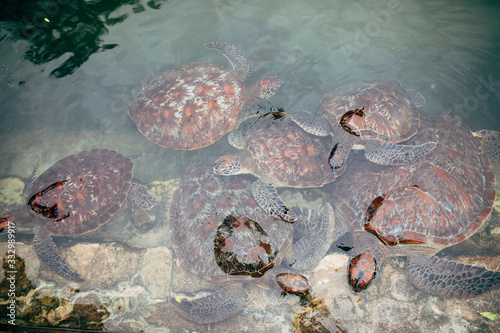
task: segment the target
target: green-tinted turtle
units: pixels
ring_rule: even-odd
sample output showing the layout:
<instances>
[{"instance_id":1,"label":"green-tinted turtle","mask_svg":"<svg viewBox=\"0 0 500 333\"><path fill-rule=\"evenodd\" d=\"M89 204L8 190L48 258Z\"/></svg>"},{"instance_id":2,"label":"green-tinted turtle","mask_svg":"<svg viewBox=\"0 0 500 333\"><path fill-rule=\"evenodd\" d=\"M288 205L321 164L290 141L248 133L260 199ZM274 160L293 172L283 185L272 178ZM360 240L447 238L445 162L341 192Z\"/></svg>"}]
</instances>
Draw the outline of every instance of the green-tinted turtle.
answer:
<instances>
[{"instance_id":1,"label":"green-tinted turtle","mask_svg":"<svg viewBox=\"0 0 500 333\"><path fill-rule=\"evenodd\" d=\"M0 78L6 82L8 86L12 87L14 84L14 77L4 64L0 63Z\"/></svg>"},{"instance_id":2,"label":"green-tinted turtle","mask_svg":"<svg viewBox=\"0 0 500 333\"><path fill-rule=\"evenodd\" d=\"M488 159L478 139L473 136L469 129L458 116L444 114L423 120L420 130L409 140L409 144L416 145L432 141L438 142L434 150L411 164L402 166L381 166L363 160L352 163L350 172L333 184L333 199L336 207L337 219L350 222L354 231L354 247L351 251L348 269L349 282L353 291L357 293L368 287L376 276L387 256L407 256L406 270L410 280L416 287L444 298L474 296L500 285L500 272L490 271L482 267L467 265L434 256L442 249L463 241L479 230L491 212L495 197L494 176Z\"/></svg>"},{"instance_id":3,"label":"green-tinted turtle","mask_svg":"<svg viewBox=\"0 0 500 333\"><path fill-rule=\"evenodd\" d=\"M170 219L171 239L175 255L181 264L192 272L211 281L223 283L224 288L208 296L190 300L178 297L170 299L181 316L198 323L210 323L224 320L237 314L245 305L245 291L242 287L243 283L251 282L277 290L278 296L282 291L295 292L300 296L307 292L307 280L293 272L285 282L285 289L280 288L275 275L290 269L303 270L315 265L327 251L336 233L332 209L328 204L319 212L305 208L292 208L299 219L294 225L286 223L268 215L254 200L250 189L253 179L248 175L229 177L214 175L212 165L199 165L195 164L187 170L176 191L170 210ZM299 229L305 236L292 245L294 229Z\"/></svg>"},{"instance_id":4,"label":"green-tinted turtle","mask_svg":"<svg viewBox=\"0 0 500 333\"><path fill-rule=\"evenodd\" d=\"M232 64L233 70L208 63L191 63L169 71L152 80L136 97L128 107L128 113L138 128L140 132L153 142L162 146L188 150L201 148L209 145L220 139L224 134L236 129L242 121L251 116L247 106L262 98L267 98L271 96L278 90L282 83L277 77L271 76L251 85L246 85L242 82L252 73L252 63L233 45L217 42L213 42L204 45L208 48L220 51Z\"/></svg>"},{"instance_id":5,"label":"green-tinted turtle","mask_svg":"<svg viewBox=\"0 0 500 333\"><path fill-rule=\"evenodd\" d=\"M230 136L230 142L233 146L242 149L238 154L232 154L220 157L215 163L214 170L216 174L227 176L243 173L250 173L259 178L252 184L252 191L254 198L265 211L286 221L293 222L296 218L277 193L276 187L295 187L299 188L314 187L320 187L335 180L346 169L332 170L328 162L332 139L328 136L328 132L322 130L318 125L320 121L310 114L303 112L284 117L276 120L264 119L248 130L244 136L237 135L241 132L233 132Z\"/></svg>"},{"instance_id":6,"label":"green-tinted turtle","mask_svg":"<svg viewBox=\"0 0 500 333\"><path fill-rule=\"evenodd\" d=\"M40 259L58 274L67 279L78 282L84 281L79 274L73 271L58 253L56 246L49 234L70 235L80 235L96 229L101 225L107 222L118 210L128 196L134 203L145 209L153 208L153 199L144 185L131 183L133 164L131 157L127 157L115 150L103 148L96 148L70 155L58 161L36 179L37 165L24 191L27 195L27 203L19 209L0 218L0 232L19 224L32 221L36 222L43 227L34 237L34 247Z\"/></svg>"},{"instance_id":7,"label":"green-tinted turtle","mask_svg":"<svg viewBox=\"0 0 500 333\"><path fill-rule=\"evenodd\" d=\"M420 125L420 116L417 108L424 105L425 100L421 94L413 90L406 90L398 81L374 81L370 82L358 82L335 89L323 97L320 106L323 121L331 127L334 139L334 151L338 157L334 157L331 162L334 168L341 169L351 149L365 149L365 157L375 163L385 165L399 165L411 163L432 150L435 146L435 142L425 142L417 146L397 144L411 138L417 131Z\"/></svg>"}]
</instances>

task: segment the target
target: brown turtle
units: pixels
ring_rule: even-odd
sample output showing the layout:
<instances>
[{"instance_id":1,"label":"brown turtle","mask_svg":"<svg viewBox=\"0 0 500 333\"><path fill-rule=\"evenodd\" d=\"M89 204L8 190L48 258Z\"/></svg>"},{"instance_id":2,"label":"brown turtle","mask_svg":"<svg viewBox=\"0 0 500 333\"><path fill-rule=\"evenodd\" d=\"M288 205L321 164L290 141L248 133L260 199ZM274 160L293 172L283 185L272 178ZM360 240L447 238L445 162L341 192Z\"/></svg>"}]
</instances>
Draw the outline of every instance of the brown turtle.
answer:
<instances>
[{"instance_id":1,"label":"brown turtle","mask_svg":"<svg viewBox=\"0 0 500 333\"><path fill-rule=\"evenodd\" d=\"M253 181L252 176L244 175L226 177L215 175L212 166L195 164L188 168L175 193L170 210L170 226L173 249L178 261L192 272L211 281L223 283L224 288L205 297L189 300L177 296L170 299L179 315L189 320L199 323L210 323L224 320L237 314L245 305L245 291L242 287L245 282L252 282L278 291L278 295L284 291L303 296L311 291L305 283L306 279L296 273L291 273L286 281L279 280L286 288L282 290L275 276L286 269L281 264L289 269L302 270L314 266L327 251L335 234L332 208L328 204L319 212L305 208L293 207L298 220L294 225L283 222L266 214L252 197L250 186ZM292 245L294 228L306 235Z\"/></svg>"},{"instance_id":2,"label":"brown turtle","mask_svg":"<svg viewBox=\"0 0 500 333\"><path fill-rule=\"evenodd\" d=\"M348 270L350 287L357 293L368 287L380 269L386 256L407 256L406 270L410 280L415 286L443 298L474 296L497 286L500 282L500 272L490 271L482 267L467 265L434 256L442 249L460 243L479 230L491 212L495 197L494 176L488 158L479 142L458 116L444 114L423 120L419 131L408 143L416 145L435 140L437 144L433 151L409 165L399 166L383 166L372 164L365 160L353 162L350 172L333 184L333 198L338 219L351 222L354 232L354 247L351 251Z\"/></svg>"},{"instance_id":3,"label":"brown turtle","mask_svg":"<svg viewBox=\"0 0 500 333\"><path fill-rule=\"evenodd\" d=\"M145 209L153 207L153 199L144 185L131 183L133 165L132 158L137 157L127 157L115 150L104 148L97 148L70 155L58 161L36 179L38 164L26 186L27 204L15 211L0 217L0 233L5 229L10 229L21 223L34 221L43 227L37 233L34 238L34 247L40 259L58 274L69 280L80 282L85 281L66 264L63 258L58 254L56 246L49 234L70 235L80 235L96 229L101 225L107 222L118 210L128 196L136 204Z\"/></svg>"},{"instance_id":4,"label":"brown turtle","mask_svg":"<svg viewBox=\"0 0 500 333\"><path fill-rule=\"evenodd\" d=\"M251 85L244 85L243 81L252 71L252 64L235 46L225 43L214 42L204 45L208 48L220 51L232 64L233 70L208 63L193 63L176 68L167 72L152 80L136 97L128 107L128 113L142 134L155 143L162 146L188 150L201 148L209 145L220 139L224 134L236 129L243 120L253 115L249 111L247 106L262 98L267 98L271 96L278 90L282 83L277 77L271 76Z\"/></svg>"},{"instance_id":5,"label":"brown turtle","mask_svg":"<svg viewBox=\"0 0 500 333\"><path fill-rule=\"evenodd\" d=\"M276 187L292 187L301 188L320 187L335 180L345 169L332 171L327 159L331 149L331 138L327 136L329 132L322 132L315 123L314 116L308 113L298 113L293 115L274 120L270 119L264 119L248 130L244 136L235 137L241 132L231 132L230 142L233 146L242 149L240 153L222 156L215 163L214 170L216 174L227 176L244 173L250 173L259 178L252 185L253 197L267 213L293 223L296 218L277 193Z\"/></svg>"},{"instance_id":6,"label":"brown turtle","mask_svg":"<svg viewBox=\"0 0 500 333\"><path fill-rule=\"evenodd\" d=\"M406 90L398 81L373 81L369 82L358 82L335 89L323 97L320 106L323 121L331 127L334 139L334 146L333 150L338 152L330 162L334 168L341 169L351 149L365 149L365 157L375 163L385 165L399 165L411 163L434 148L436 142L425 142L417 146L397 144L411 138L417 131L420 125L420 116L417 108L424 105L425 100L421 94L413 90Z\"/></svg>"}]
</instances>

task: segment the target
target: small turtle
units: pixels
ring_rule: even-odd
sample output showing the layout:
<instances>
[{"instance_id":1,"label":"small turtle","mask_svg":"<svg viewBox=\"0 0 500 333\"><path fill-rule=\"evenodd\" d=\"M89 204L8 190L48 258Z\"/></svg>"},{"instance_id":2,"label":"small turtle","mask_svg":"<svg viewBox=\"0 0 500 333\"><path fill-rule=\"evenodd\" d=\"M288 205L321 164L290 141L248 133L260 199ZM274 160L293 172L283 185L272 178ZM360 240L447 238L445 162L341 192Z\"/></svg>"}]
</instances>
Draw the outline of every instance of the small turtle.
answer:
<instances>
[{"instance_id":1,"label":"small turtle","mask_svg":"<svg viewBox=\"0 0 500 333\"><path fill-rule=\"evenodd\" d=\"M152 80L136 97L128 107L128 113L138 128L140 132L153 142L159 145L176 149L190 150L205 147L217 141L225 134L237 128L241 122L252 115L246 107L260 99L270 97L278 90L282 83L277 77L271 76L251 85L244 85L243 81L252 71L252 63L233 45L217 42L213 42L204 45L208 48L220 51L232 64L233 70L208 63L191 63L169 71Z\"/></svg>"},{"instance_id":2,"label":"small turtle","mask_svg":"<svg viewBox=\"0 0 500 333\"><path fill-rule=\"evenodd\" d=\"M490 271L482 267L467 265L434 256L442 249L459 243L477 232L491 212L496 193L494 189L494 175L487 157L478 139L473 137L469 129L458 116L444 114L423 120L420 130L408 143L417 145L434 140L438 143L433 151L409 165L397 166L383 166L372 164L365 160L354 163L349 173L333 184L333 199L336 207L337 219L351 222L354 232L354 247L351 251L348 271L350 288L356 293L366 289L377 275L386 256L407 256L406 270L410 280L416 287L443 298L472 296L480 294L500 284L500 272Z\"/></svg>"},{"instance_id":3,"label":"small turtle","mask_svg":"<svg viewBox=\"0 0 500 333\"><path fill-rule=\"evenodd\" d=\"M481 130L473 133L473 135L481 139L481 144L490 159L491 163L498 163L500 160L500 132L495 131L491 130Z\"/></svg>"},{"instance_id":4,"label":"small turtle","mask_svg":"<svg viewBox=\"0 0 500 333\"><path fill-rule=\"evenodd\" d=\"M14 77L4 64L0 63L0 78L6 82L9 87L12 87L14 84Z\"/></svg>"},{"instance_id":5,"label":"small turtle","mask_svg":"<svg viewBox=\"0 0 500 333\"><path fill-rule=\"evenodd\" d=\"M175 193L171 207L169 223L174 253L181 264L192 272L211 281L223 283L223 288L208 296L190 300L182 299L178 296L171 298L171 302L181 317L199 323L210 323L224 320L233 316L243 309L246 298L242 283L253 282L276 291L278 295L283 291L303 296L311 292L306 278L294 273L287 269L302 270L312 267L322 258L329 248L332 240L338 235L331 206L327 204L319 211L292 207L299 220L293 225L285 223L265 213L253 198L250 187L253 181L251 176L245 175L226 177L215 175L212 166L195 164L188 168ZM292 274L286 279L277 281L276 274L282 272ZM292 245L294 231L306 235ZM284 287L280 289L280 282Z\"/></svg>"},{"instance_id":6,"label":"small turtle","mask_svg":"<svg viewBox=\"0 0 500 333\"><path fill-rule=\"evenodd\" d=\"M332 168L341 169L351 149L365 149L365 157L375 163L383 165L399 165L411 163L432 150L435 146L435 142L425 142L417 146L397 144L411 138L417 131L420 125L420 116L417 108L424 105L425 99L421 94L413 90L406 90L398 81L375 81L371 82L360 82L348 85L335 89L323 97L320 106L323 121L330 124L336 144L332 153L337 150L338 157L331 160Z\"/></svg>"},{"instance_id":7,"label":"small turtle","mask_svg":"<svg viewBox=\"0 0 500 333\"><path fill-rule=\"evenodd\" d=\"M243 137L239 131L231 133L229 138L232 145L243 150L238 154L231 154L220 157L215 163L214 172L219 175L228 176L243 173L250 173L259 178L252 184L252 192L255 199L267 213L292 223L296 218L277 193L276 187L294 187L298 188L315 187L320 187L335 180L345 169L332 171L328 162L328 157L331 147L331 138L327 137L328 132L322 132L320 126L317 126L319 119L315 120L313 115L304 112L274 120L265 119L254 125Z\"/></svg>"},{"instance_id":8,"label":"small turtle","mask_svg":"<svg viewBox=\"0 0 500 333\"><path fill-rule=\"evenodd\" d=\"M18 210L0 217L0 232L9 227L25 222L34 221L43 227L34 237L34 247L40 259L58 274L67 279L78 282L84 282L83 278L69 267L57 251L57 248L49 234L70 235L80 235L96 229L101 225L107 222L118 210L128 196L136 204L145 209L153 208L153 199L144 185L131 183L133 164L131 157L127 157L115 150L103 148L96 148L70 155L57 162L36 179L39 161L23 192L27 194L27 203Z\"/></svg>"}]
</instances>

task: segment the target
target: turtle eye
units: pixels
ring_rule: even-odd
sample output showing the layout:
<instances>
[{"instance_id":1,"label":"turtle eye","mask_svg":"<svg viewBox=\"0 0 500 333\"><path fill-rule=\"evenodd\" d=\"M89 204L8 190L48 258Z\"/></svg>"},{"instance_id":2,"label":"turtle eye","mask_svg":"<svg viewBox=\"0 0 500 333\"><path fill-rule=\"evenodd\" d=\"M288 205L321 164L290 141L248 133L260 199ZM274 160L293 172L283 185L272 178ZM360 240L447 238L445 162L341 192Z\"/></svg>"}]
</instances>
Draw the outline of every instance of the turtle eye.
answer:
<instances>
[{"instance_id":1,"label":"turtle eye","mask_svg":"<svg viewBox=\"0 0 500 333\"><path fill-rule=\"evenodd\" d=\"M368 251L367 251L351 258L349 263L348 270L348 282L355 294L357 294L368 287L375 278L377 273L377 262L374 256Z\"/></svg>"}]
</instances>

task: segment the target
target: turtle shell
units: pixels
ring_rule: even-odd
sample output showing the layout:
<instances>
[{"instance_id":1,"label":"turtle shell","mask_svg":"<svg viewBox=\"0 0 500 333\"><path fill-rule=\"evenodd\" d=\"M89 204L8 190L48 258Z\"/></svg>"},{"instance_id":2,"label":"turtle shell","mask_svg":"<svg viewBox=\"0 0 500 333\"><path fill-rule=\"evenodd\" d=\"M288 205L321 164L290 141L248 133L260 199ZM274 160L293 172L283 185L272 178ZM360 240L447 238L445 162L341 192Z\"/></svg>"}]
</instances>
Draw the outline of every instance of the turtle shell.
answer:
<instances>
[{"instance_id":1,"label":"turtle shell","mask_svg":"<svg viewBox=\"0 0 500 333\"><path fill-rule=\"evenodd\" d=\"M224 265L216 260L216 255L220 256L222 252L229 253L232 259L237 258L239 263L248 263L250 267L258 260L265 260L264 252L276 254L286 249L291 245L292 235L292 226L274 218L270 218L258 205L253 198L251 191L251 185L254 181L253 177L246 175L238 175L230 177L218 176L213 173L213 166L194 164L187 170L176 191L170 209L170 219L171 239L174 251L179 261L186 267L196 274L216 282L231 281L244 281L253 280L260 275L245 271L244 265ZM249 232L256 228L243 226L249 221L255 221L267 236L261 238L262 232L257 233L261 235L257 238ZM266 262L258 264L268 269L273 268ZM230 223L230 229L224 228L226 223ZM279 259L274 264L279 265Z\"/></svg>"},{"instance_id":2,"label":"turtle shell","mask_svg":"<svg viewBox=\"0 0 500 333\"><path fill-rule=\"evenodd\" d=\"M310 134L301 129L295 122L286 117L275 120L262 121L250 130L246 136L246 152L253 164L254 172L266 177L270 177L281 186L302 188L311 187L320 187L335 180L338 175L333 172L328 162L328 157L332 148L331 137L321 137Z\"/></svg>"},{"instance_id":3,"label":"turtle shell","mask_svg":"<svg viewBox=\"0 0 500 333\"><path fill-rule=\"evenodd\" d=\"M52 233L67 235L80 235L93 230L105 223L118 211L126 199L131 183L133 164L132 160L115 150L103 148L96 148L70 155L60 160L38 177L31 188L28 197L28 210L34 219Z\"/></svg>"},{"instance_id":4,"label":"turtle shell","mask_svg":"<svg viewBox=\"0 0 500 333\"><path fill-rule=\"evenodd\" d=\"M130 104L128 108L128 113L140 131L144 135L151 141L162 146L190 150L207 146L218 140L235 126L237 117L243 103L243 83L234 72L226 68L207 63L192 63L171 70L152 80L136 97Z\"/></svg>"},{"instance_id":5,"label":"turtle shell","mask_svg":"<svg viewBox=\"0 0 500 333\"><path fill-rule=\"evenodd\" d=\"M334 183L333 198L336 206L347 221L353 221L354 229L361 230L365 229L377 235L381 240L390 245L401 244L427 244L440 249L460 242L475 233L491 212L495 197L494 176L488 158L481 145L479 139L475 138L459 116L444 114L423 120L420 130L408 143L414 145L432 141L437 141L436 149L412 164L405 166L380 166L364 160L353 163L351 172Z\"/></svg>"},{"instance_id":6,"label":"turtle shell","mask_svg":"<svg viewBox=\"0 0 500 333\"><path fill-rule=\"evenodd\" d=\"M323 97L320 106L323 119L334 126L338 125L342 118L348 111L357 110L363 110L364 116L355 115L350 118L348 127L362 140L376 140L382 142L397 143L408 139L417 132L420 125L420 116L412 96L398 81L375 81L371 82L358 82L335 89Z\"/></svg>"}]
</instances>

